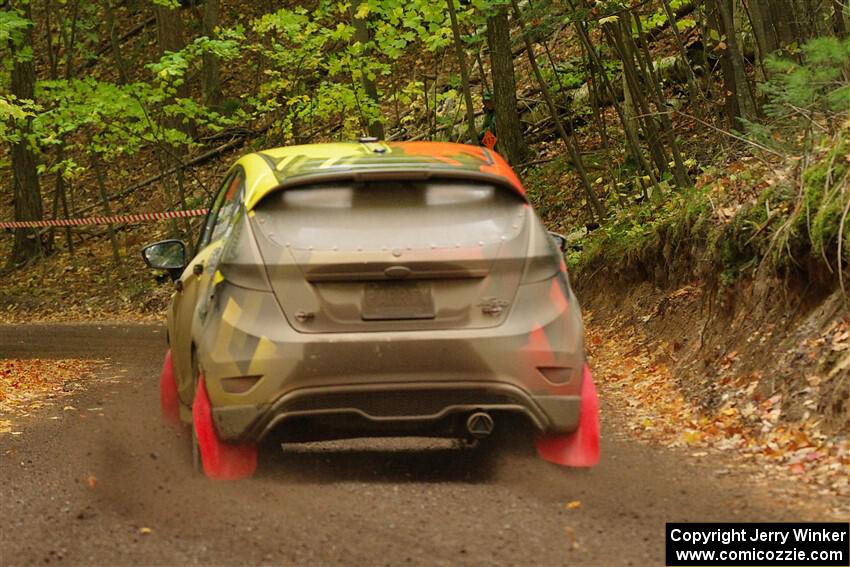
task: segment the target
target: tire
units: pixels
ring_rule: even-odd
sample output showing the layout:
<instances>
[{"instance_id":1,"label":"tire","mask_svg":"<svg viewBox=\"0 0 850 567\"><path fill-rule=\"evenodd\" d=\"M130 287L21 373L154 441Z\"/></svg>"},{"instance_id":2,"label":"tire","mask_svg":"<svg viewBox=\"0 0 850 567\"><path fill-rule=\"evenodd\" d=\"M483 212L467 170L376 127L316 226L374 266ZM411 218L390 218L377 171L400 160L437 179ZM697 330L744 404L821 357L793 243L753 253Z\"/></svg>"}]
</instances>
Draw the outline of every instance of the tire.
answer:
<instances>
[{"instance_id":1,"label":"tire","mask_svg":"<svg viewBox=\"0 0 850 567\"><path fill-rule=\"evenodd\" d=\"M585 364L583 371L583 379L581 391L581 405L579 423L575 432L567 434L552 434L539 437L536 441L537 452L542 459L562 466L582 468L595 466L600 460L600 432L598 395L588 366Z\"/></svg>"},{"instance_id":2,"label":"tire","mask_svg":"<svg viewBox=\"0 0 850 567\"><path fill-rule=\"evenodd\" d=\"M211 407L207 393L204 379L201 374L198 381L192 410L193 416L193 448L197 446L201 464L204 474L208 477L221 480L235 480L252 476L257 466L258 449L256 443L231 443L221 440L218 435L213 423Z\"/></svg>"}]
</instances>

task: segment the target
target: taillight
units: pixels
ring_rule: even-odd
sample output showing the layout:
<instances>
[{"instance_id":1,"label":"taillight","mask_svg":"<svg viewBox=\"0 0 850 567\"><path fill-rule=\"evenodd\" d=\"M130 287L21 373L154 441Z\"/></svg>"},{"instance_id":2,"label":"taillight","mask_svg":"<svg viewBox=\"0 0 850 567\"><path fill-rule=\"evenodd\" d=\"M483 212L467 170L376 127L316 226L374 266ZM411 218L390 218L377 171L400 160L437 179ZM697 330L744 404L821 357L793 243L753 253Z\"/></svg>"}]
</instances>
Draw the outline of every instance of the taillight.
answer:
<instances>
[{"instance_id":1,"label":"taillight","mask_svg":"<svg viewBox=\"0 0 850 567\"><path fill-rule=\"evenodd\" d=\"M556 247L550 236L534 212L529 210L530 223L528 251L521 283L525 284L543 281L551 278L559 272L563 263L563 255Z\"/></svg>"}]
</instances>

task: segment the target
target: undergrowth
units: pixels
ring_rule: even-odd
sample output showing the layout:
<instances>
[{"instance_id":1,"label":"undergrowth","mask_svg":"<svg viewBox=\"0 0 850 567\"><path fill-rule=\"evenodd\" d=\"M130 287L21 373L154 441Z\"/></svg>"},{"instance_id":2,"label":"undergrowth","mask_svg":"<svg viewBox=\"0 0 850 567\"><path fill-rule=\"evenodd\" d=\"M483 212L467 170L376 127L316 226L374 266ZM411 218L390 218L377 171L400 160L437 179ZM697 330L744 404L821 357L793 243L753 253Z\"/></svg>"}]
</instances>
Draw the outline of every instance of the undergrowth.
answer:
<instances>
[{"instance_id":1,"label":"undergrowth","mask_svg":"<svg viewBox=\"0 0 850 567\"><path fill-rule=\"evenodd\" d=\"M716 275L720 284L732 285L742 277L754 276L757 270L766 270L781 274L796 270L805 271L817 266L834 275L842 267L850 264L850 222L847 218L850 205L850 142L846 132L830 140L824 147L774 175L767 187L757 187L767 173L763 165L752 165L753 170L743 170L750 175L705 176L694 190L668 195L662 203L647 202L616 212L602 227L586 236L580 246L569 250L568 257L570 268L578 274L603 264L626 270L647 267L652 264L671 260L663 250L676 250L678 256L690 254L691 272L686 277L708 273Z\"/></svg>"},{"instance_id":2,"label":"undergrowth","mask_svg":"<svg viewBox=\"0 0 850 567\"><path fill-rule=\"evenodd\" d=\"M850 40L819 38L804 45L798 60L773 57L768 62L772 77L760 86L766 98L764 122L748 125L747 132L736 138L749 140L770 155L769 161L742 155L732 162L704 166L694 189L673 191L636 203L610 202L613 211L599 229L587 235L568 255L571 268L580 273L603 263L623 270L640 269L645 273L658 273L659 266L676 279L705 276L723 285L733 285L741 279L760 273L786 275L796 272L811 280L844 284L843 271L850 262L850 119Z\"/></svg>"}]
</instances>

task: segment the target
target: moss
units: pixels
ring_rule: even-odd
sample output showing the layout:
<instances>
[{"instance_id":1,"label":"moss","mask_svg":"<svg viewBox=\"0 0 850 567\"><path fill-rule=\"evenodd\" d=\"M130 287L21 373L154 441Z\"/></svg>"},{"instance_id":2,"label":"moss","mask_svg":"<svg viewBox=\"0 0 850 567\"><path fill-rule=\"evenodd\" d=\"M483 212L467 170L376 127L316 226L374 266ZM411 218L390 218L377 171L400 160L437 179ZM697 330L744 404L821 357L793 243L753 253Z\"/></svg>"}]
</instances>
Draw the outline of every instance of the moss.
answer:
<instances>
[{"instance_id":1,"label":"moss","mask_svg":"<svg viewBox=\"0 0 850 567\"><path fill-rule=\"evenodd\" d=\"M688 208L681 206L681 195L672 195L668 200L660 204L644 202L612 219L588 238L581 255L572 257L571 268L578 271L601 262L630 268L639 263L649 263L657 257L664 242L685 225L678 217Z\"/></svg>"},{"instance_id":2,"label":"moss","mask_svg":"<svg viewBox=\"0 0 850 567\"><path fill-rule=\"evenodd\" d=\"M810 237L813 254L831 256L831 250L838 242L841 218L846 205L846 178L848 171L848 163L845 157L850 149L850 143L844 140L833 148L826 157L809 168L803 176L806 191L805 206L810 222Z\"/></svg>"},{"instance_id":3,"label":"moss","mask_svg":"<svg viewBox=\"0 0 850 567\"><path fill-rule=\"evenodd\" d=\"M842 199L833 197L826 200L822 206L816 210L811 222L811 240L813 252L820 254L828 254L828 249L837 243L840 223L845 205Z\"/></svg>"},{"instance_id":4,"label":"moss","mask_svg":"<svg viewBox=\"0 0 850 567\"><path fill-rule=\"evenodd\" d=\"M755 200L740 207L728 222L719 222L711 185L682 193L668 192L661 203L643 202L625 209L611 206L613 213L603 226L585 239L582 250L570 253L568 257L570 268L578 273L604 264L622 269L649 268L671 261L690 264L695 271L700 262L708 265L707 273L715 274L720 285L735 285L741 278L751 276L760 265L781 274L810 268L814 263L824 265L824 260L834 266L841 218L847 204L850 185L850 141L843 139L824 152L802 173L803 193L793 180L775 183L759 192ZM737 185L760 182L762 176L758 170L744 170L737 175ZM842 254L850 261L850 222L846 222ZM673 250L673 256L664 257L663 249ZM557 215L557 207L548 211Z\"/></svg>"}]
</instances>

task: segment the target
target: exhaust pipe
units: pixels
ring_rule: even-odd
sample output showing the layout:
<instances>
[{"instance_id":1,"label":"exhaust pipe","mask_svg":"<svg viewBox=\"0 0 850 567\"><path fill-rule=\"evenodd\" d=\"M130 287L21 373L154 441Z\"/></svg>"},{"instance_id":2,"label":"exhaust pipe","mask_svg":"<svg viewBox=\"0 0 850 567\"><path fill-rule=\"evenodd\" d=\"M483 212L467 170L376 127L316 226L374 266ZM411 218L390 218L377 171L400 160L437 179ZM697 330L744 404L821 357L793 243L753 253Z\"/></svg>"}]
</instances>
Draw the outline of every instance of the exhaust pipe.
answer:
<instances>
[{"instance_id":1,"label":"exhaust pipe","mask_svg":"<svg viewBox=\"0 0 850 567\"><path fill-rule=\"evenodd\" d=\"M482 439L488 437L492 432L494 428L494 420L487 412L475 412L469 416L466 422L466 428L471 437L478 439Z\"/></svg>"}]
</instances>

